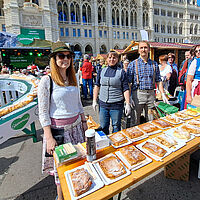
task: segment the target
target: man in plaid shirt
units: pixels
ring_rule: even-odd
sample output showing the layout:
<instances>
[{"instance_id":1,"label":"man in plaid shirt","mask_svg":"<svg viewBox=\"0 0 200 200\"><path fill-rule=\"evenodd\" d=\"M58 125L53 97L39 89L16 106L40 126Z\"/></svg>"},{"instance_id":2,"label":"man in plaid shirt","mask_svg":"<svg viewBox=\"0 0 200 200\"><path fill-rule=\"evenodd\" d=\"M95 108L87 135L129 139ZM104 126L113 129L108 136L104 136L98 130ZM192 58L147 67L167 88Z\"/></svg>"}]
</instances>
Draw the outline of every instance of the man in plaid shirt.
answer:
<instances>
[{"instance_id":1,"label":"man in plaid shirt","mask_svg":"<svg viewBox=\"0 0 200 200\"><path fill-rule=\"evenodd\" d=\"M131 62L128 67L127 71L127 75L130 85L132 92L132 94L133 102L135 106L136 116L135 115L136 120L136 124L140 124L140 119L142 111L147 108L148 110L148 116L146 113L145 119L146 117L146 121L154 119L153 118L153 112L155 97L155 91L154 93L155 83L156 83L162 95L163 101L167 103L169 102L164 94L163 84L162 83L159 69L158 64L154 61L148 58L149 50L150 52L150 47L149 43L145 41L141 41L138 45L138 53L140 54L139 58Z\"/></svg>"}]
</instances>

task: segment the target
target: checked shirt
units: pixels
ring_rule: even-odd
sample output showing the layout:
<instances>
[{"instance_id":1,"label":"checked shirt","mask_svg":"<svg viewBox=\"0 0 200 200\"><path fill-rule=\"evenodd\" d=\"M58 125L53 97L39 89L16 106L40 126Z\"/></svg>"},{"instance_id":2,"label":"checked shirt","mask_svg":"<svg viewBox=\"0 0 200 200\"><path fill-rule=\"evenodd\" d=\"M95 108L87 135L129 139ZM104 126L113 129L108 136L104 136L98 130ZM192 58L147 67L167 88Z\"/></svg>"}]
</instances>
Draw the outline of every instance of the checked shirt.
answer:
<instances>
[{"instance_id":1,"label":"checked shirt","mask_svg":"<svg viewBox=\"0 0 200 200\"><path fill-rule=\"evenodd\" d=\"M136 69L135 64L136 60L132 61L129 65L127 71L127 75L129 83L132 83L132 90L140 89L141 90L153 90L155 86L154 87L154 82L160 82L161 80L160 71L158 65L155 61L153 61L150 59L149 58L146 64L140 57L137 59L138 65L139 83L139 88L137 84ZM154 67L155 69L155 81L153 80L154 74Z\"/></svg>"}]
</instances>

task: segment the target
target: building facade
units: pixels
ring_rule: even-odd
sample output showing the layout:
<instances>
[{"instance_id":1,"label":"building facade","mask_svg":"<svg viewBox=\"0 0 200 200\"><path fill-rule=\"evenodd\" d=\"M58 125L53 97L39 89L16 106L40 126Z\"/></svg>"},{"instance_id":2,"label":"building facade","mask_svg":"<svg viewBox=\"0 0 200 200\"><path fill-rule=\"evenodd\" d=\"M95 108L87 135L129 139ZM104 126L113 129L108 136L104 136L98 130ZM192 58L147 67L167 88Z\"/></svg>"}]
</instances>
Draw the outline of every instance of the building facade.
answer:
<instances>
[{"instance_id":1,"label":"building facade","mask_svg":"<svg viewBox=\"0 0 200 200\"><path fill-rule=\"evenodd\" d=\"M142 40L140 30L147 30L149 41L168 42L179 42L200 43L200 7L197 6L196 0L0 0L0 26L2 31L6 31L11 33L20 34L28 31L31 35L31 29L34 35L39 32L44 34L45 40L55 41L59 40L73 44L76 51L89 54L106 53L110 48L123 49L129 45L131 40Z\"/></svg>"}]
</instances>

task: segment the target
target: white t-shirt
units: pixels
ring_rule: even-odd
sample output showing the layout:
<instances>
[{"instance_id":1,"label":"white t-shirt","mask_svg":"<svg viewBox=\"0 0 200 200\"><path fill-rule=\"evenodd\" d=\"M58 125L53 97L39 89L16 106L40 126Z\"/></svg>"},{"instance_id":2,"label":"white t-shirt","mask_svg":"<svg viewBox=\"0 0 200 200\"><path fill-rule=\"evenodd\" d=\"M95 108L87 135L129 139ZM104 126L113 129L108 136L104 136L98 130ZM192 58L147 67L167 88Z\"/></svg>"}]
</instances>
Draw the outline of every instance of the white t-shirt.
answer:
<instances>
[{"instance_id":1,"label":"white t-shirt","mask_svg":"<svg viewBox=\"0 0 200 200\"><path fill-rule=\"evenodd\" d=\"M172 69L170 65L168 65L161 71L160 69L160 73L162 81L163 81L164 77L169 73L172 73ZM159 70L161 67L161 65L159 65Z\"/></svg>"},{"instance_id":2,"label":"white t-shirt","mask_svg":"<svg viewBox=\"0 0 200 200\"><path fill-rule=\"evenodd\" d=\"M59 86L53 82L53 90L51 96L51 102L50 99L50 80L48 76L43 76L40 81L39 85L38 86L38 99L39 115L39 119L42 126L42 127L46 126L51 125L51 118L59 119L70 118L77 116L79 114L83 113L83 107L81 101L78 87L72 86L64 86L66 87Z\"/></svg>"},{"instance_id":3,"label":"white t-shirt","mask_svg":"<svg viewBox=\"0 0 200 200\"><path fill-rule=\"evenodd\" d=\"M195 58L191 63L188 70L188 75L190 75L194 76L194 75L196 71L197 64L197 60Z\"/></svg>"}]
</instances>

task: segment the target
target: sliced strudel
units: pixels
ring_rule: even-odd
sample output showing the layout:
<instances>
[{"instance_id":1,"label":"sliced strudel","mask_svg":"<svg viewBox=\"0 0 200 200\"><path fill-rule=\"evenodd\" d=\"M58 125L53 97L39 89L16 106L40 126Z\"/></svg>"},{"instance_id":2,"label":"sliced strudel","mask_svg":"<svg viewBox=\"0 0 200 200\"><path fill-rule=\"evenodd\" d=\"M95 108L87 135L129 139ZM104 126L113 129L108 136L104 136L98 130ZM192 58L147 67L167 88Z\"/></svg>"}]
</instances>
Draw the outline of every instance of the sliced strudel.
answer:
<instances>
[{"instance_id":1,"label":"sliced strudel","mask_svg":"<svg viewBox=\"0 0 200 200\"><path fill-rule=\"evenodd\" d=\"M146 159L146 157L137 149L133 146L126 146L128 147L121 148L120 151L121 153L129 163L131 166L141 162L142 161Z\"/></svg>"},{"instance_id":2,"label":"sliced strudel","mask_svg":"<svg viewBox=\"0 0 200 200\"><path fill-rule=\"evenodd\" d=\"M87 171L86 169L82 168L80 169L75 170L77 171L72 172L69 174L72 182L74 192L76 197L79 196L84 193L88 191L90 188L92 184L92 179L90 175Z\"/></svg>"},{"instance_id":3,"label":"sliced strudel","mask_svg":"<svg viewBox=\"0 0 200 200\"><path fill-rule=\"evenodd\" d=\"M99 164L102 170L106 176L107 177L111 179L114 179L126 173L126 171L124 167L120 161L114 156L109 156L111 157L106 157L106 158L100 161L99 160Z\"/></svg>"}]
</instances>

